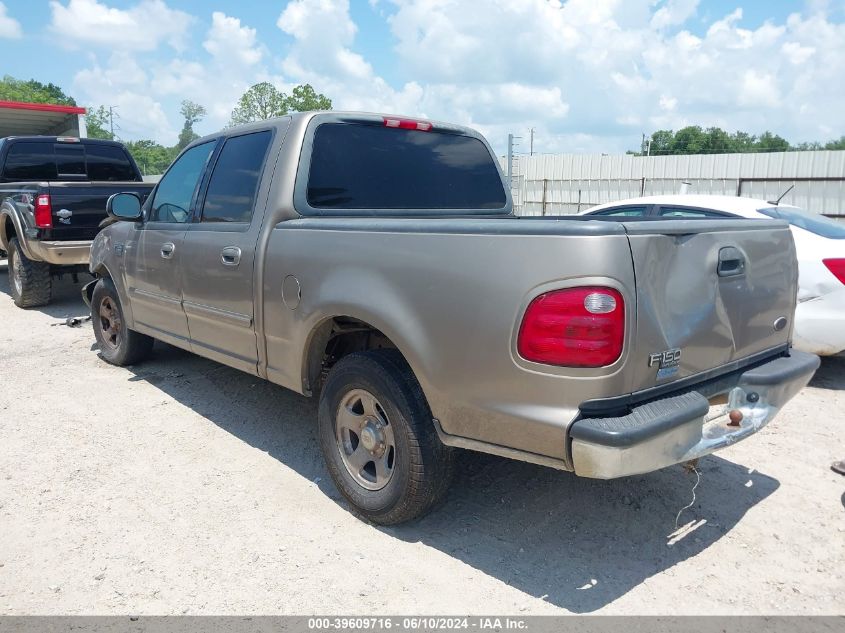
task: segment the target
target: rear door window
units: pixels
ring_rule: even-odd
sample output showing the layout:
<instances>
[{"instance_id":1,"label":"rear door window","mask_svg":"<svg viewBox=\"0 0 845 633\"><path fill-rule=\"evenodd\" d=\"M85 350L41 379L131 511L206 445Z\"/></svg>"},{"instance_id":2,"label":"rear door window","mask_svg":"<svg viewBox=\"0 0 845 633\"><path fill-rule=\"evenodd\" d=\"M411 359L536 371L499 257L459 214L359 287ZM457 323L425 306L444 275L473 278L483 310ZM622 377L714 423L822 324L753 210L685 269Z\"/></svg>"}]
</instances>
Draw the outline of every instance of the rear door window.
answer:
<instances>
[{"instance_id":1,"label":"rear door window","mask_svg":"<svg viewBox=\"0 0 845 633\"><path fill-rule=\"evenodd\" d=\"M8 180L53 180L57 179L56 161L52 143L44 142L19 142L11 144L6 158L3 176Z\"/></svg>"},{"instance_id":2,"label":"rear door window","mask_svg":"<svg viewBox=\"0 0 845 633\"><path fill-rule=\"evenodd\" d=\"M421 131L362 124L325 123L318 126L315 131L307 189L307 202L313 208L386 210L421 209L441 210L446 209L468 210L501 209L506 205L506 194L496 163L484 143L475 137L434 131Z\"/></svg>"},{"instance_id":3,"label":"rear door window","mask_svg":"<svg viewBox=\"0 0 845 633\"><path fill-rule=\"evenodd\" d=\"M125 150L120 147L106 145L92 144L86 146L88 176L91 181L137 181L138 175Z\"/></svg>"},{"instance_id":4,"label":"rear door window","mask_svg":"<svg viewBox=\"0 0 845 633\"><path fill-rule=\"evenodd\" d=\"M270 130L229 138L225 143L213 170L206 195L201 218L201 222L230 222L249 223L252 218L256 195L264 161L272 136Z\"/></svg>"},{"instance_id":5,"label":"rear door window","mask_svg":"<svg viewBox=\"0 0 845 633\"><path fill-rule=\"evenodd\" d=\"M594 213L588 215L593 215L617 217L643 217L648 215L650 207L648 206L627 206L625 207L617 207L609 209L605 209Z\"/></svg>"}]
</instances>

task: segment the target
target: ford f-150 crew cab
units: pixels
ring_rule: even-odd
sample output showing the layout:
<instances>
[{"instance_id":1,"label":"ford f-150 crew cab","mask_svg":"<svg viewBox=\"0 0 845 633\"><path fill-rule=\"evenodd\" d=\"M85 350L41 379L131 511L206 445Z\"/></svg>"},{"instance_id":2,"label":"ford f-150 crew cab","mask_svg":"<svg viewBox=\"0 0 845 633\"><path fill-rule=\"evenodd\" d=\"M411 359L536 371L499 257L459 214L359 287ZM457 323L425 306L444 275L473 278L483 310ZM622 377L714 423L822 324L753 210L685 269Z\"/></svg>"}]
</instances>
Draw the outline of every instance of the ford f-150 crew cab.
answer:
<instances>
[{"instance_id":1,"label":"ford f-150 crew cab","mask_svg":"<svg viewBox=\"0 0 845 633\"><path fill-rule=\"evenodd\" d=\"M18 307L32 307L47 304L51 297L52 277L59 274L84 272L87 276L90 245L106 215L106 202L111 193L132 191L146 196L153 184L143 184L141 174L127 149L119 142L71 137L21 136L0 139L0 250L8 253L8 273L12 297Z\"/></svg>"},{"instance_id":2,"label":"ford f-150 crew cab","mask_svg":"<svg viewBox=\"0 0 845 633\"><path fill-rule=\"evenodd\" d=\"M331 478L356 511L376 523L396 523L425 513L446 489L457 448L478 450L568 470L585 477L615 478L692 460L756 433L811 379L819 358L789 350L798 276L793 243L785 221L732 219L518 218L494 155L481 135L464 127L389 116L332 112L299 114L229 129L195 141L177 158L144 204L136 194L115 194L108 203L109 213L123 220L104 228L92 245L90 269L99 279L85 287L100 353L109 362L123 366L142 360L156 338L319 399L319 439Z\"/></svg>"}]
</instances>

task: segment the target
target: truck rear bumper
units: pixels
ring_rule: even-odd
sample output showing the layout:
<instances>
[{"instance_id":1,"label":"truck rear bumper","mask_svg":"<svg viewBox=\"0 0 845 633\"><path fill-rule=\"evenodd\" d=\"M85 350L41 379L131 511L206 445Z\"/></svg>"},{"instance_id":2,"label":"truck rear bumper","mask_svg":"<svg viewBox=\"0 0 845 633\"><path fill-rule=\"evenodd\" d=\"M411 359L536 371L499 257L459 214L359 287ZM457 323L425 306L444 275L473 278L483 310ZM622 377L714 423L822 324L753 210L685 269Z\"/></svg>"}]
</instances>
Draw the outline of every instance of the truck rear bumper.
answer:
<instances>
[{"instance_id":1,"label":"truck rear bumper","mask_svg":"<svg viewBox=\"0 0 845 633\"><path fill-rule=\"evenodd\" d=\"M681 394L637 406L628 415L617 417L585 418L574 422L570 429L572 462L576 474L587 477L607 479L649 472L674 464L695 459L740 441L762 429L794 395L807 384L819 365L819 357L793 350L789 356L781 357L739 374L735 384L728 392L728 404L712 408L707 398L693 389ZM728 412L740 412L742 417L737 426L729 424Z\"/></svg>"},{"instance_id":2,"label":"truck rear bumper","mask_svg":"<svg viewBox=\"0 0 845 633\"><path fill-rule=\"evenodd\" d=\"M28 240L27 246L33 260L47 262L54 265L88 265L92 241L50 241Z\"/></svg>"}]
</instances>

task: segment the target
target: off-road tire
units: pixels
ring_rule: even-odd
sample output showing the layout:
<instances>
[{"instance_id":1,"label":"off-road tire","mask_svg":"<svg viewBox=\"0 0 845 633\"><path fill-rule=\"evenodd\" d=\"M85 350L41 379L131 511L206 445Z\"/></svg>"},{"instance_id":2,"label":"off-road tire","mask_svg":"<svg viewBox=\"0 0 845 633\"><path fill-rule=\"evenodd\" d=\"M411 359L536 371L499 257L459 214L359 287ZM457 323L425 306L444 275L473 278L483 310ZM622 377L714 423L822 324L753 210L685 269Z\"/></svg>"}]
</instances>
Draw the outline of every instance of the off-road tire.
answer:
<instances>
[{"instance_id":1,"label":"off-road tire","mask_svg":"<svg viewBox=\"0 0 845 633\"><path fill-rule=\"evenodd\" d=\"M432 415L421 388L406 361L396 350L380 349L353 353L344 357L332 367L320 396L318 421L320 444L330 475L340 492L351 505L354 512L374 523L384 525L398 524L425 515L445 494L451 482L455 450L440 442L433 424ZM394 445L393 468L389 481L381 490L370 490L358 483L344 464L336 428L338 411L345 397L356 390L363 390L375 396L388 421Z\"/></svg>"},{"instance_id":2,"label":"off-road tire","mask_svg":"<svg viewBox=\"0 0 845 633\"><path fill-rule=\"evenodd\" d=\"M27 308L41 306L48 304L51 298L52 282L49 263L43 262L38 262L30 260L23 254L17 236L9 239L8 272L10 289L15 305L22 308Z\"/></svg>"},{"instance_id":3,"label":"off-road tire","mask_svg":"<svg viewBox=\"0 0 845 633\"><path fill-rule=\"evenodd\" d=\"M97 282L92 293L91 304L91 320L97 342L103 359L112 364L120 366L131 365L141 361L150 354L154 342L153 338L130 329L127 327L118 293L111 279L103 278ZM108 312L112 313L118 321L114 331L106 328L106 320L103 314L104 304L109 306ZM109 327L115 322L109 321Z\"/></svg>"}]
</instances>

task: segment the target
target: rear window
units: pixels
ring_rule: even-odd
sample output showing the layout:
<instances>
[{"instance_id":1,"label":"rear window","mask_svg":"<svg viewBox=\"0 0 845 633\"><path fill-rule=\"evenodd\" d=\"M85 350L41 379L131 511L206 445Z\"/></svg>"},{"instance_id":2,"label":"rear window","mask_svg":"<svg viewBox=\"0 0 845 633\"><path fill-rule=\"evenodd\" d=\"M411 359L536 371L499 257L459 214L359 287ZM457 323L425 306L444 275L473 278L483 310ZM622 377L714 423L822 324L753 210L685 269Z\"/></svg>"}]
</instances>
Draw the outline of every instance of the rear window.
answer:
<instances>
[{"instance_id":1,"label":"rear window","mask_svg":"<svg viewBox=\"0 0 845 633\"><path fill-rule=\"evenodd\" d=\"M11 145L7 153L3 175L6 179L15 180L57 180L57 172L56 161L52 143L26 142L19 142Z\"/></svg>"},{"instance_id":2,"label":"rear window","mask_svg":"<svg viewBox=\"0 0 845 633\"><path fill-rule=\"evenodd\" d=\"M120 147L107 145L85 145L88 176L92 181L132 181L138 178L137 172L131 163L126 151Z\"/></svg>"},{"instance_id":3,"label":"rear window","mask_svg":"<svg viewBox=\"0 0 845 633\"><path fill-rule=\"evenodd\" d=\"M57 172L59 177L66 177L75 178L86 176L85 157L85 151L83 147L79 145L56 145L54 148Z\"/></svg>"},{"instance_id":4,"label":"rear window","mask_svg":"<svg viewBox=\"0 0 845 633\"><path fill-rule=\"evenodd\" d=\"M326 123L317 127L314 138L307 192L308 204L314 208L383 210L388 209L500 209L505 206L506 197L502 181L491 154L479 139L463 135L392 128L370 125Z\"/></svg>"},{"instance_id":5,"label":"rear window","mask_svg":"<svg viewBox=\"0 0 845 633\"><path fill-rule=\"evenodd\" d=\"M845 224L833 220L819 214L798 209L792 208L769 208L760 210L760 212L769 217L786 220L791 225L806 230L823 237L833 239L845 239Z\"/></svg>"},{"instance_id":6,"label":"rear window","mask_svg":"<svg viewBox=\"0 0 845 633\"><path fill-rule=\"evenodd\" d=\"M121 147L95 144L39 142L18 142L11 145L7 154L3 176L7 180L19 180L23 181L68 179L73 180L112 181L136 181L138 176L127 154Z\"/></svg>"}]
</instances>

